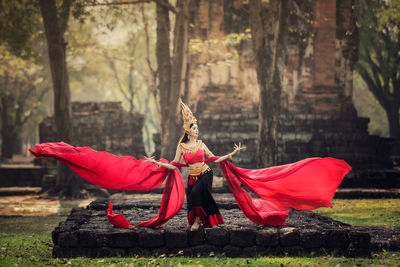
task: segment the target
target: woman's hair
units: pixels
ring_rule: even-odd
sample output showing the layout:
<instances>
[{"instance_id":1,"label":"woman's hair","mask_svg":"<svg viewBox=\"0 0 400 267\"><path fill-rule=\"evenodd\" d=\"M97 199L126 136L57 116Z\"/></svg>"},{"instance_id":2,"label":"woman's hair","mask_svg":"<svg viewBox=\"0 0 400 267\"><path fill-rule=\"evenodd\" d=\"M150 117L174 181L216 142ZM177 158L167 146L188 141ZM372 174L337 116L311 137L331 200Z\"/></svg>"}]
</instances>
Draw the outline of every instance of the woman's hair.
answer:
<instances>
[{"instance_id":1,"label":"woman's hair","mask_svg":"<svg viewBox=\"0 0 400 267\"><path fill-rule=\"evenodd\" d=\"M184 143L188 141L189 140L188 135L186 132L185 133L181 140L181 143ZM191 123L190 126L190 128L195 124L193 123Z\"/></svg>"}]
</instances>

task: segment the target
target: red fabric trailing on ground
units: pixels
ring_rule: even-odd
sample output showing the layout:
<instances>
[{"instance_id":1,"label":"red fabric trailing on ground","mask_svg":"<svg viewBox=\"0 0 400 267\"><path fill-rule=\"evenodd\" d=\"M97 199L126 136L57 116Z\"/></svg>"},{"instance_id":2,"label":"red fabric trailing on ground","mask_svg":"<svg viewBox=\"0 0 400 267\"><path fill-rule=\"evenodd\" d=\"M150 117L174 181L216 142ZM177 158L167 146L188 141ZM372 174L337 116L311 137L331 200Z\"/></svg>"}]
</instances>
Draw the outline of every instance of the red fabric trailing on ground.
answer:
<instances>
[{"instance_id":1,"label":"red fabric trailing on ground","mask_svg":"<svg viewBox=\"0 0 400 267\"><path fill-rule=\"evenodd\" d=\"M238 204L241 209L250 220L257 224L280 225L284 225L287 216L292 208L297 209L309 210L321 207L332 207L331 201L337 188L346 174L352 169L345 161L331 158L310 158L290 164L255 170L250 170L239 168L227 161L220 162L223 173ZM252 198L241 186L241 184L255 192L260 198Z\"/></svg>"},{"instance_id":2,"label":"red fabric trailing on ground","mask_svg":"<svg viewBox=\"0 0 400 267\"><path fill-rule=\"evenodd\" d=\"M112 213L113 205L111 201L109 201L109 206L107 210L107 216L109 221L115 226L120 228L124 228L126 229L131 227L135 227L135 226L130 224L125 217L121 214L116 214Z\"/></svg>"},{"instance_id":3,"label":"red fabric trailing on ground","mask_svg":"<svg viewBox=\"0 0 400 267\"><path fill-rule=\"evenodd\" d=\"M160 168L156 165L148 162L144 159L138 160L130 156L118 156L105 152L99 152L87 147L74 147L61 141L60 143L45 143L36 145L35 151L29 150L34 156L41 157L53 157L65 163L75 172L90 183L103 188L115 190L133 190L148 191L158 187L167 179L164 189L159 214L153 219L141 223L137 226L159 227L179 212L183 205L185 194L185 190L183 180L178 168L173 171L164 168ZM166 163L167 161L163 159L160 161ZM116 218L112 214L110 218ZM118 221L123 219L114 219ZM110 213L112 209L111 204Z\"/></svg>"},{"instance_id":4,"label":"red fabric trailing on ground","mask_svg":"<svg viewBox=\"0 0 400 267\"><path fill-rule=\"evenodd\" d=\"M287 216L292 208L309 210L324 206L331 207L331 201L338 186L344 177L352 168L342 160L330 158L310 158L295 163L258 170L250 170L239 168L227 161L220 162L223 173L240 208L249 219L257 224L284 225ZM136 226L159 227L179 212L182 207L185 195L183 180L178 168L172 171L165 168L161 168L143 159L138 160L130 156L116 156L106 152L98 152L88 147L75 147L62 142L38 144L33 152L30 148L30 151L34 156L52 157L66 163L74 171L89 182L100 187L116 190L151 190L157 188L166 178L159 214L155 217ZM111 223L118 227L133 227L122 215L112 214L112 205L111 201L107 213ZM243 189L242 185L250 189L261 198L253 198ZM215 161L218 157L208 158L205 162ZM186 166L185 164L170 162L175 166ZM217 223L219 218L213 218ZM166 163L165 159L160 161Z\"/></svg>"}]
</instances>

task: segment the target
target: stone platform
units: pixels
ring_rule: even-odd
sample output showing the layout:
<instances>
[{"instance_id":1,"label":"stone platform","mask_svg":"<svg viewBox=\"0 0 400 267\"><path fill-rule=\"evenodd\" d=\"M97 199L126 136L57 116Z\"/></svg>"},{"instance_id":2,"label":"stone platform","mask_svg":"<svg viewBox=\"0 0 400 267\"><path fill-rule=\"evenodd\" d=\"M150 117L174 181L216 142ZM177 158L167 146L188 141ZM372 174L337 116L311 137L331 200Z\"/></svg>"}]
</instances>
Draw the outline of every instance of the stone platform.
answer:
<instances>
[{"instance_id":1,"label":"stone platform","mask_svg":"<svg viewBox=\"0 0 400 267\"><path fill-rule=\"evenodd\" d=\"M106 211L108 204L108 200L98 200L93 202L85 209L73 209L70 216L51 232L54 244L53 257L76 257L80 256L93 257L122 256L171 256L207 256L221 253L228 257L266 255L297 255L301 254L314 255L334 254L351 257L358 256L369 256L372 251L391 250L400 250L400 227L395 228L365 227L354 227L308 211L293 211L286 220L287 225L278 227L266 226L259 226L248 220L238 208L232 197L226 194L214 194L225 221L224 225L194 232L190 232L187 224L186 210L182 209L179 214L158 229L140 227L127 229L114 228L107 220ZM146 196L142 194L139 199L127 199L113 200L114 208L113 213L123 213L132 225L156 216L159 203L151 196Z\"/></svg>"}]
</instances>

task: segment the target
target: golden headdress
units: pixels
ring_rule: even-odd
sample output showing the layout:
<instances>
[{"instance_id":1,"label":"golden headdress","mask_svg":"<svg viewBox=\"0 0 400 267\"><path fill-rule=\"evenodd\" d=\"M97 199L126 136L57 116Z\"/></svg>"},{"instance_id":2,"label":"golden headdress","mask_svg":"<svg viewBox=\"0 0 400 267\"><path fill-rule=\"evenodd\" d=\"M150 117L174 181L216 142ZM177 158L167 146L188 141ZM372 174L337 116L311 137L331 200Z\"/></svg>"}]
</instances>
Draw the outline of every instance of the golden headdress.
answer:
<instances>
[{"instance_id":1,"label":"golden headdress","mask_svg":"<svg viewBox=\"0 0 400 267\"><path fill-rule=\"evenodd\" d=\"M182 112L183 124L183 128L185 133L189 133L190 131L190 125L193 123L197 123L197 119L194 116L189 107L186 104L185 105L181 99L180 100Z\"/></svg>"}]
</instances>

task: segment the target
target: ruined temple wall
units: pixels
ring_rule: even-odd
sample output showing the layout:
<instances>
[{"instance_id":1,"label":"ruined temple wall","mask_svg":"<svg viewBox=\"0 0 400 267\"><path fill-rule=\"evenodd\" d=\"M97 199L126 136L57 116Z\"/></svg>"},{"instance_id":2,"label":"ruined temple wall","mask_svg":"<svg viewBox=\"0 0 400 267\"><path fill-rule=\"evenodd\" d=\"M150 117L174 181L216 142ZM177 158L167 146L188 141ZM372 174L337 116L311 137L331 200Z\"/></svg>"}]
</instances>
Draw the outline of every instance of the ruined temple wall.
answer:
<instances>
[{"instance_id":1,"label":"ruined temple wall","mask_svg":"<svg viewBox=\"0 0 400 267\"><path fill-rule=\"evenodd\" d=\"M324 114L329 113L356 113L351 100L353 78L352 74L357 58L358 48L352 8L354 0L328 0L324 1L302 1L297 12L292 15L290 29L287 64L283 75L282 98L282 106L289 111ZM192 40L201 40L204 47L201 51L191 51L189 86L190 104L196 110L198 102L207 103L208 110L215 111L231 111L232 107L242 111L256 110L258 105L259 90L252 46L250 38L246 38L246 31L249 27L248 22L248 13L243 11L249 8L241 1L232 1L222 0L212 1L200 0L198 4L193 21L195 28L191 36ZM227 37L231 34L243 35L239 44L227 45Z\"/></svg>"},{"instance_id":2,"label":"ruined temple wall","mask_svg":"<svg viewBox=\"0 0 400 267\"><path fill-rule=\"evenodd\" d=\"M119 155L128 155L136 157L143 157L145 151L142 137L143 119L143 115L136 113L130 113L124 110L121 102L72 102L72 131L71 144L75 146L88 146L99 151L105 151ZM56 127L54 121L54 117L46 117L39 125L40 142L53 142L57 141L56 136Z\"/></svg>"},{"instance_id":3,"label":"ruined temple wall","mask_svg":"<svg viewBox=\"0 0 400 267\"><path fill-rule=\"evenodd\" d=\"M239 110L252 110L258 105L258 88L256 71L254 65L254 59L251 50L251 40L244 41L241 45L242 49L238 51L231 42L231 40L226 38L230 31L226 29L224 11L227 7L227 1L221 0L212 1L204 0L200 0L195 8L198 10L194 13L193 23L196 27L191 36L192 47L190 58L189 91L189 102L195 111L199 110L199 112L206 107L197 104L200 102L206 103L208 111L219 111L222 109L230 110L232 108Z\"/></svg>"}]
</instances>

